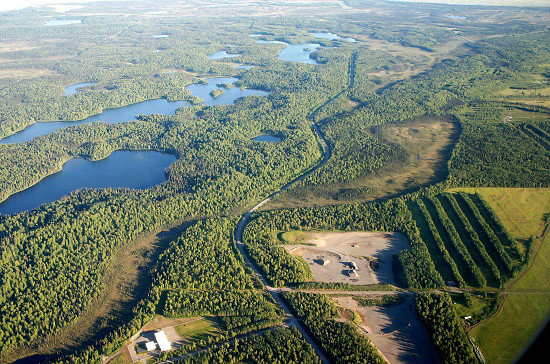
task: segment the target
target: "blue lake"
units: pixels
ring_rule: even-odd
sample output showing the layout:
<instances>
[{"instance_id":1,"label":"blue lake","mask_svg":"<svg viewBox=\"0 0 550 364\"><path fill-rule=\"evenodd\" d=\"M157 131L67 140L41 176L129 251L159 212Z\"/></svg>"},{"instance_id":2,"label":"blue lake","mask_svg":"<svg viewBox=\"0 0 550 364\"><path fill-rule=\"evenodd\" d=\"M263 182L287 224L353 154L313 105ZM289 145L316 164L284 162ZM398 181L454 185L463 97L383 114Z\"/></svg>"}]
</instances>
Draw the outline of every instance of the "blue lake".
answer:
<instances>
[{"instance_id":1,"label":"blue lake","mask_svg":"<svg viewBox=\"0 0 550 364\"><path fill-rule=\"evenodd\" d=\"M468 18L466 16L454 15L446 15L444 16L450 19L457 20L463 20Z\"/></svg>"},{"instance_id":2,"label":"blue lake","mask_svg":"<svg viewBox=\"0 0 550 364\"><path fill-rule=\"evenodd\" d=\"M64 127L85 124L96 121L102 121L108 123L118 123L135 120L136 115L145 114L154 114L173 115L178 108L190 105L185 101L178 101L170 102L165 99L157 99L155 100L149 100L117 108L107 109L101 113L78 121L57 121L39 122L32 124L23 130L17 133L0 140L0 144L9 144L26 142L40 136L46 135ZM220 89L219 84L229 84L238 81L236 78L221 77L217 78L209 78L207 84L193 84L186 87L192 94L204 100L204 104L208 106L232 104L236 99L246 96L265 96L269 94L268 92L250 89L241 89L238 87L233 87L225 90L224 94L216 98L211 97L210 92L216 89Z\"/></svg>"},{"instance_id":3,"label":"blue lake","mask_svg":"<svg viewBox=\"0 0 550 364\"><path fill-rule=\"evenodd\" d=\"M269 92L251 89L245 89L241 90L240 87L232 87L227 89L217 86L219 84L231 84L239 80L236 78L227 77L223 78L207 78L208 84L193 84L186 87L187 90L191 91L193 95L198 97L204 100L204 104L208 106L223 105L228 105L233 103L238 98L246 96L267 96ZM210 92L217 89L223 89L225 93L215 98L210 95Z\"/></svg>"},{"instance_id":4,"label":"blue lake","mask_svg":"<svg viewBox=\"0 0 550 364\"><path fill-rule=\"evenodd\" d=\"M89 86L96 84L95 82L83 82L65 87L63 96L69 96L83 91L85 91L80 89L84 89Z\"/></svg>"},{"instance_id":5,"label":"blue lake","mask_svg":"<svg viewBox=\"0 0 550 364\"><path fill-rule=\"evenodd\" d=\"M276 143L281 142L281 139L277 137L271 135L263 134L265 135L260 135L256 137L251 139L253 141L259 142Z\"/></svg>"},{"instance_id":6,"label":"blue lake","mask_svg":"<svg viewBox=\"0 0 550 364\"><path fill-rule=\"evenodd\" d=\"M84 188L123 188L144 189L162 183L166 180L165 169L176 160L174 155L153 151L115 151L105 159L98 161L90 161L82 159L71 159L64 164L61 171L45 178L35 185L11 196L0 204L0 214L12 214L32 209L57 200L73 191Z\"/></svg>"},{"instance_id":7,"label":"blue lake","mask_svg":"<svg viewBox=\"0 0 550 364\"><path fill-rule=\"evenodd\" d=\"M179 107L188 106L188 102L180 101L170 102L165 99L158 99L154 100L150 100L118 108L106 109L101 113L79 121L61 121L39 122L32 124L23 130L17 133L0 140L0 144L9 144L25 142L29 141L37 137L48 134L65 127L85 124L96 121L103 121L107 123L119 123L134 120L136 115L143 114L162 114L169 115L173 114Z\"/></svg>"},{"instance_id":8,"label":"blue lake","mask_svg":"<svg viewBox=\"0 0 550 364\"><path fill-rule=\"evenodd\" d=\"M214 60L220 59L224 58L237 57L241 54L230 54L225 51L219 51L215 53L207 56L211 59Z\"/></svg>"},{"instance_id":9,"label":"blue lake","mask_svg":"<svg viewBox=\"0 0 550 364\"><path fill-rule=\"evenodd\" d=\"M256 42L260 44L284 44L285 46L280 52L278 57L280 60L311 64L320 64L309 56L313 53L317 51L322 46L319 44L313 43L295 44L291 44L279 41L273 41L257 40Z\"/></svg>"}]
</instances>

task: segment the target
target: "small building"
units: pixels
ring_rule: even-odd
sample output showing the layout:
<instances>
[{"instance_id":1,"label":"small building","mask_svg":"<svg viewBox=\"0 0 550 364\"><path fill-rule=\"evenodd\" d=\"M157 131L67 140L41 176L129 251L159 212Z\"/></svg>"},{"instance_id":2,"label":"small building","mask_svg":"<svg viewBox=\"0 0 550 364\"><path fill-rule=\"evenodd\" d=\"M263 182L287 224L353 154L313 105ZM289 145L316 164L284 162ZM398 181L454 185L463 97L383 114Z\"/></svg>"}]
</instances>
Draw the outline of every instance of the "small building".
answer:
<instances>
[{"instance_id":1,"label":"small building","mask_svg":"<svg viewBox=\"0 0 550 364\"><path fill-rule=\"evenodd\" d=\"M164 331L160 330L160 331L154 333L155 338L161 351L167 351L171 349L171 344L169 340L168 340Z\"/></svg>"},{"instance_id":2,"label":"small building","mask_svg":"<svg viewBox=\"0 0 550 364\"><path fill-rule=\"evenodd\" d=\"M349 265L352 269L353 270L357 270L358 268L357 264L355 262L351 261L349 264Z\"/></svg>"},{"instance_id":3,"label":"small building","mask_svg":"<svg viewBox=\"0 0 550 364\"><path fill-rule=\"evenodd\" d=\"M145 345L147 351L152 351L156 349L157 347L157 345L152 341L148 341L150 342L146 342Z\"/></svg>"}]
</instances>

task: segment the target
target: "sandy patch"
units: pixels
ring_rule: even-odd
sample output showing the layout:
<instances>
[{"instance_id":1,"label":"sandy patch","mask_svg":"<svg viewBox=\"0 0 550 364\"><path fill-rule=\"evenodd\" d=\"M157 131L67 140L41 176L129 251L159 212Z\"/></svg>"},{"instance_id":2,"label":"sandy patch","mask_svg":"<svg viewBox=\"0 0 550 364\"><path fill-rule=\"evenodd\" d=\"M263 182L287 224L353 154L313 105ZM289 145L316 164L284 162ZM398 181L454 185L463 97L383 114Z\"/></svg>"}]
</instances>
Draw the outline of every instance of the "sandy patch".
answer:
<instances>
[{"instance_id":1,"label":"sandy patch","mask_svg":"<svg viewBox=\"0 0 550 364\"><path fill-rule=\"evenodd\" d=\"M362 332L367 335L372 342L387 360L390 364L397 364L412 363L416 364L439 363L435 350L424 327L417 317L412 297L408 296L404 303L395 306L385 307L360 307L352 296L332 298L340 305L355 311L359 314L362 320Z\"/></svg>"},{"instance_id":2,"label":"sandy patch","mask_svg":"<svg viewBox=\"0 0 550 364\"><path fill-rule=\"evenodd\" d=\"M309 264L316 282L335 282L355 284L377 284L384 283L395 284L392 268L392 260L394 255L398 254L401 250L409 248L406 238L400 233L349 232L348 232L337 232L333 233L308 233L310 238L304 241L307 245L284 245L285 249L294 255L300 256Z\"/></svg>"}]
</instances>

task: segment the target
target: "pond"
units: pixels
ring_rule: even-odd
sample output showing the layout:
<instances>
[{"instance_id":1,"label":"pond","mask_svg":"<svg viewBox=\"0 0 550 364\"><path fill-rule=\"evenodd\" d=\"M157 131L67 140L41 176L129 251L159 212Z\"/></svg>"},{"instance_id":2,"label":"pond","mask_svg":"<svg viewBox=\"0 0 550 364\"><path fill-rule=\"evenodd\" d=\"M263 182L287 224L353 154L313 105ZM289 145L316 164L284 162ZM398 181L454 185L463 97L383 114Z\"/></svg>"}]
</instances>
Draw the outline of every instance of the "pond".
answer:
<instances>
[{"instance_id":1,"label":"pond","mask_svg":"<svg viewBox=\"0 0 550 364\"><path fill-rule=\"evenodd\" d=\"M36 184L22 191L11 196L0 204L0 214L11 214L33 209L47 203L53 202L73 191L84 188L124 188L144 189L166 181L165 169L176 160L174 155L153 151L115 151L108 157L99 161L91 161L77 158L67 161L63 166L61 171L45 178Z\"/></svg>"},{"instance_id":2,"label":"pond","mask_svg":"<svg viewBox=\"0 0 550 364\"><path fill-rule=\"evenodd\" d=\"M78 24L82 23L82 20L80 19L68 19L64 20L52 20L45 23L46 26L58 26L65 25Z\"/></svg>"},{"instance_id":3,"label":"pond","mask_svg":"<svg viewBox=\"0 0 550 364\"><path fill-rule=\"evenodd\" d=\"M339 40L353 43L357 42L356 40L352 38L342 37L336 34L328 32L315 32L311 34L316 38L331 40Z\"/></svg>"},{"instance_id":4,"label":"pond","mask_svg":"<svg viewBox=\"0 0 550 364\"><path fill-rule=\"evenodd\" d=\"M466 16L454 15L445 15L445 17L450 19L457 20L463 20L468 18Z\"/></svg>"},{"instance_id":5,"label":"pond","mask_svg":"<svg viewBox=\"0 0 550 364\"><path fill-rule=\"evenodd\" d=\"M207 78L208 84L193 84L186 87L187 90L191 91L193 95L198 97L204 100L204 105L210 106L221 105L228 105L233 103L238 98L248 96L267 96L269 92L251 89L242 89L239 87L224 88L217 85L222 84L226 85L231 84L239 80L237 78L227 77L222 77L218 78ZM213 97L210 93L215 90L222 90L225 92L217 97Z\"/></svg>"},{"instance_id":6,"label":"pond","mask_svg":"<svg viewBox=\"0 0 550 364\"><path fill-rule=\"evenodd\" d=\"M215 53L207 56L211 59L214 60L216 60L224 58L235 57L237 57L241 54L232 54L228 53L225 51L219 51Z\"/></svg>"},{"instance_id":7,"label":"pond","mask_svg":"<svg viewBox=\"0 0 550 364\"><path fill-rule=\"evenodd\" d=\"M265 135L260 135L256 137L251 139L253 141L259 142L276 143L281 142L281 139L272 135L264 134Z\"/></svg>"},{"instance_id":8,"label":"pond","mask_svg":"<svg viewBox=\"0 0 550 364\"><path fill-rule=\"evenodd\" d=\"M99 114L91 116L83 120L75 121L59 121L37 122L17 133L0 140L0 144L9 144L26 142L40 136L46 135L64 127L86 124L95 121L103 121L107 123L118 123L135 120L136 115L145 114L154 114L173 115L178 108L190 105L185 101L177 101L171 102L164 99L157 99L155 100L149 100L117 108L107 109ZM194 84L186 86L193 96L197 96L204 100L204 105L210 106L219 105L228 105L233 103L236 99L246 96L265 96L269 94L268 92L251 89L240 89L240 87L234 87L226 89L222 95L215 98L210 95L210 91L222 89L218 84L231 84L239 80L235 78L221 78L209 78L207 84Z\"/></svg>"},{"instance_id":9,"label":"pond","mask_svg":"<svg viewBox=\"0 0 550 364\"><path fill-rule=\"evenodd\" d=\"M86 90L81 90L89 86L96 84L96 82L84 82L76 84L65 87L63 96L67 96L75 94Z\"/></svg>"},{"instance_id":10,"label":"pond","mask_svg":"<svg viewBox=\"0 0 550 364\"><path fill-rule=\"evenodd\" d=\"M287 45L280 52L278 57L280 60L311 64L320 64L314 59L310 58L310 55L318 50L322 45L313 43L295 44L291 44L279 41L275 41L257 40L256 42L260 44L282 44Z\"/></svg>"}]
</instances>

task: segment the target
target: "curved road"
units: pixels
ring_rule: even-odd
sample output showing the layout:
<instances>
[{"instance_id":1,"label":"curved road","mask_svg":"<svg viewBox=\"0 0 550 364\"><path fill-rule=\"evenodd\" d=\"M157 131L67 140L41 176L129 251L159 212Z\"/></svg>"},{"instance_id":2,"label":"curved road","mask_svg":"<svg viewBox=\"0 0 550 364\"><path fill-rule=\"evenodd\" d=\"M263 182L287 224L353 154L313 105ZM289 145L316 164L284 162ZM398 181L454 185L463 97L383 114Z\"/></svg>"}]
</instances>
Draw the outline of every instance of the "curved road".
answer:
<instances>
[{"instance_id":1,"label":"curved road","mask_svg":"<svg viewBox=\"0 0 550 364\"><path fill-rule=\"evenodd\" d=\"M286 289L272 287L266 279L258 270L252 262L245 250L245 246L242 240L242 234L249 219L252 214L279 194L305 178L320 168L327 163L331 156L331 151L326 141L320 132L315 122L315 117L320 110L353 86L354 82L355 58L355 53L350 60L348 74L349 72L349 82L347 87L318 107L310 114L309 118L313 131L319 139L319 143L324 155L320 163L296 178L279 189L260 202L242 216L235 229L234 237L237 247L243 258L245 263L249 266L271 294L282 310L284 311L288 321L288 325L295 326L301 333L304 338L312 347L323 363L328 364L330 363L324 352L317 344L309 334L298 318L294 316L291 310L281 296L281 292Z\"/></svg>"}]
</instances>

